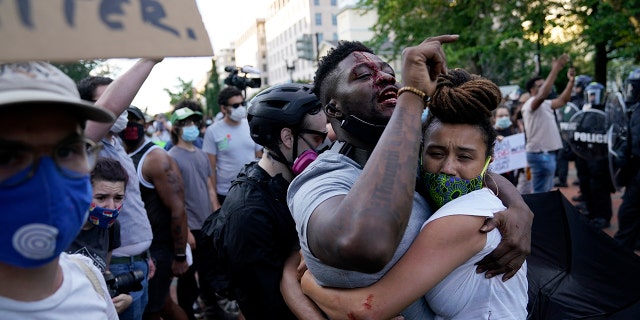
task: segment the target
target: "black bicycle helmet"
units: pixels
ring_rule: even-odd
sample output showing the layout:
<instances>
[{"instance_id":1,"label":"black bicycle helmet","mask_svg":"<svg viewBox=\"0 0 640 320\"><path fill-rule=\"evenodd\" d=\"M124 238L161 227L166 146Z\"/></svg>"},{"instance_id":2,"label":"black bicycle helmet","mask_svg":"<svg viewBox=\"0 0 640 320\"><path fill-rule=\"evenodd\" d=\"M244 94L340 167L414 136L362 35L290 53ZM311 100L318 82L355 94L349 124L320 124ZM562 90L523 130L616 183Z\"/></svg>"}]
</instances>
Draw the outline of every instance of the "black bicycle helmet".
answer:
<instances>
[{"instance_id":1,"label":"black bicycle helmet","mask_svg":"<svg viewBox=\"0 0 640 320\"><path fill-rule=\"evenodd\" d=\"M307 84L293 83L286 83L273 86L261 92L250 101L247 118L249 123L251 136L256 143L272 149L277 148L277 144L279 140L279 135L282 128L292 128L295 132L301 125L306 114L315 114L321 111L321 103L318 98L312 91L312 86Z\"/></svg>"}]
</instances>

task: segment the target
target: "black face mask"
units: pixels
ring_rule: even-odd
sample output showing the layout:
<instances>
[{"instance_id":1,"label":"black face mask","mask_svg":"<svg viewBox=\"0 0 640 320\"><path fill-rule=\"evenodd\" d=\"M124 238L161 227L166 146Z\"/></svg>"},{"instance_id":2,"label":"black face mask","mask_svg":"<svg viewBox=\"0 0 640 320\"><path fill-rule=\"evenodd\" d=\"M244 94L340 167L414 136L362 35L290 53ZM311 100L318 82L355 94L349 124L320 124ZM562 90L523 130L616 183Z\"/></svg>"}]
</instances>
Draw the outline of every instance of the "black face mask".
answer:
<instances>
[{"instance_id":1,"label":"black face mask","mask_svg":"<svg viewBox=\"0 0 640 320\"><path fill-rule=\"evenodd\" d=\"M377 144L386 126L384 125L376 125L365 121L356 117L356 116L351 115L341 120L341 128L362 141L369 143L373 145Z\"/></svg>"},{"instance_id":2,"label":"black face mask","mask_svg":"<svg viewBox=\"0 0 640 320\"><path fill-rule=\"evenodd\" d=\"M126 128L119 134L123 141L128 147L132 148L136 147L144 140L145 134L144 125L134 122L128 122Z\"/></svg>"}]
</instances>

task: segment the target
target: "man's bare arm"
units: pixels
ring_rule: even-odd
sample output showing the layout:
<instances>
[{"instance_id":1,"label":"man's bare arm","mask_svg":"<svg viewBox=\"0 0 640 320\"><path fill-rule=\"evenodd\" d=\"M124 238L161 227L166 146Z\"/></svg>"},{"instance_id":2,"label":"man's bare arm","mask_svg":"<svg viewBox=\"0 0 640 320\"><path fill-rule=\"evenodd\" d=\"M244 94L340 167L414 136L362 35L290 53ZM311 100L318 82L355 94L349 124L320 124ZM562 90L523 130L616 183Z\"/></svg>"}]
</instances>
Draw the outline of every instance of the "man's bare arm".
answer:
<instances>
[{"instance_id":1,"label":"man's bare arm","mask_svg":"<svg viewBox=\"0 0 640 320\"><path fill-rule=\"evenodd\" d=\"M112 82L98 99L95 104L104 108L112 112L117 118L122 112L128 108L141 87L151 72L154 66L162 60L161 58L157 59L149 59L145 58L138 61L128 70ZM91 121L87 121L85 131L85 135L94 142L100 141L109 131L113 123L100 123Z\"/></svg>"},{"instance_id":2,"label":"man's bare arm","mask_svg":"<svg viewBox=\"0 0 640 320\"><path fill-rule=\"evenodd\" d=\"M212 172L210 179L211 183L213 186L212 190L213 194L209 196L211 196L212 197L211 202L212 200L213 212L221 207L221 205L218 200L217 195L217 177L216 173L217 167L217 155L207 153L207 154L210 164Z\"/></svg>"},{"instance_id":3,"label":"man's bare arm","mask_svg":"<svg viewBox=\"0 0 640 320\"><path fill-rule=\"evenodd\" d=\"M183 183L179 168L173 159L168 155L166 151L159 149L155 149L148 154L143 165L143 174L148 181L153 184L160 198L165 206L170 209L171 217L171 235L173 240L174 250L174 254L185 254L186 248L188 230L186 212L184 204L184 190ZM174 260L172 265L172 269L175 275L179 275L187 271L188 266L186 262L178 262Z\"/></svg>"},{"instance_id":4,"label":"man's bare arm","mask_svg":"<svg viewBox=\"0 0 640 320\"><path fill-rule=\"evenodd\" d=\"M325 319L321 311L312 300L307 297L302 291L301 285L297 273L297 268L301 260L299 250L294 250L286 260L284 265L282 278L280 284L280 290L286 304L298 319L314 319L323 320Z\"/></svg>"},{"instance_id":5,"label":"man's bare arm","mask_svg":"<svg viewBox=\"0 0 640 320\"><path fill-rule=\"evenodd\" d=\"M571 99L571 95L575 80L575 68L569 68L567 75L568 81L566 86L562 93L557 98L553 99L551 107L555 109L559 108L567 104Z\"/></svg>"},{"instance_id":6,"label":"man's bare arm","mask_svg":"<svg viewBox=\"0 0 640 320\"><path fill-rule=\"evenodd\" d=\"M564 67L569 60L569 56L563 53L559 58L554 60L552 64L552 68L549 74L542 84L532 102L531 107L533 111L537 110L548 96L549 95L556 80L558 74Z\"/></svg>"},{"instance_id":7,"label":"man's bare arm","mask_svg":"<svg viewBox=\"0 0 640 320\"><path fill-rule=\"evenodd\" d=\"M488 232L492 230L496 227L501 231L502 239L497 248L477 263L477 273L485 272L488 278L504 273L503 280L505 281L511 278L520 269L531 250L531 230L533 219L533 214L525 202L517 189L505 178L498 174L490 173L491 178L486 179L488 187L494 191L507 208L505 211L494 213L494 218L486 221L480 231L483 232Z\"/></svg>"}]
</instances>

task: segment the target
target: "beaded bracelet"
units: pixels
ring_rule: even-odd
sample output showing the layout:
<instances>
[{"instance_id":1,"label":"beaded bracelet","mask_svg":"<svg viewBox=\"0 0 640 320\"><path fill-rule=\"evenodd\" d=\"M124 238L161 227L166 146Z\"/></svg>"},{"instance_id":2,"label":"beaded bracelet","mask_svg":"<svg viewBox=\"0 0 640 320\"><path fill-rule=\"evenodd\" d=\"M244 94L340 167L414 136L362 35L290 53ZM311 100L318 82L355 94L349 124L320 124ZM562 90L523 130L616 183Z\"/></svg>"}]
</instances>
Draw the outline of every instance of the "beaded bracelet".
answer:
<instances>
[{"instance_id":1,"label":"beaded bracelet","mask_svg":"<svg viewBox=\"0 0 640 320\"><path fill-rule=\"evenodd\" d=\"M431 99L431 97L421 90L418 89L414 87L408 86L404 86L398 90L397 94L398 98L402 93L406 92L410 92L419 96L424 102L424 103L428 103Z\"/></svg>"}]
</instances>

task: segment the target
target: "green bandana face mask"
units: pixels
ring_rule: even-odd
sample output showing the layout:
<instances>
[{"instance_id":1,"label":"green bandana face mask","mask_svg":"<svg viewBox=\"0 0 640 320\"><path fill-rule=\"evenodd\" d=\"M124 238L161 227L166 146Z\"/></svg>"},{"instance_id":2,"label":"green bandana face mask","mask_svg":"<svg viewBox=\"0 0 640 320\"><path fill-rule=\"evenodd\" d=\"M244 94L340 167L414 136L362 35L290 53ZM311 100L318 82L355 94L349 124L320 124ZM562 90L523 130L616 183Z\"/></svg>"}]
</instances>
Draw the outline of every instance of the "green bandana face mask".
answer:
<instances>
[{"instance_id":1,"label":"green bandana face mask","mask_svg":"<svg viewBox=\"0 0 640 320\"><path fill-rule=\"evenodd\" d=\"M481 189L483 184L483 177L489 165L491 157L488 157L484 167L480 175L474 178L469 180L448 175L425 172L421 169L422 175L422 181L432 201L432 203L436 205L438 209L450 201L468 193ZM422 168L422 163L419 167Z\"/></svg>"}]
</instances>

